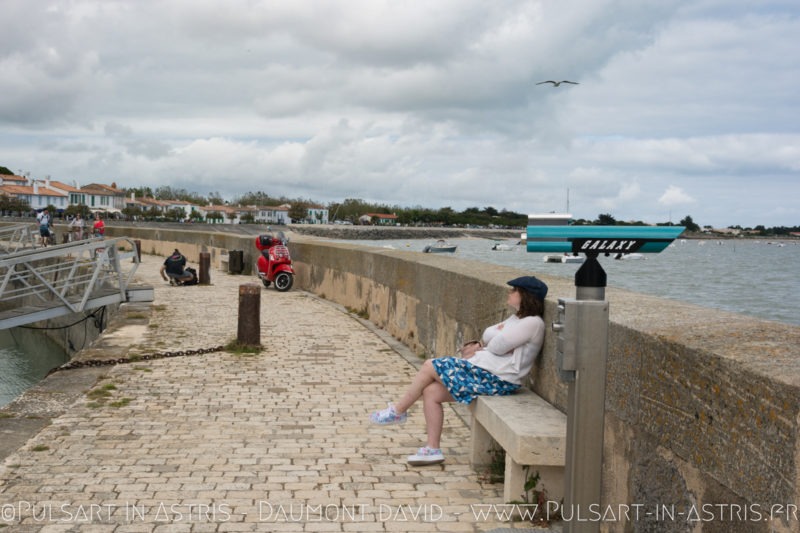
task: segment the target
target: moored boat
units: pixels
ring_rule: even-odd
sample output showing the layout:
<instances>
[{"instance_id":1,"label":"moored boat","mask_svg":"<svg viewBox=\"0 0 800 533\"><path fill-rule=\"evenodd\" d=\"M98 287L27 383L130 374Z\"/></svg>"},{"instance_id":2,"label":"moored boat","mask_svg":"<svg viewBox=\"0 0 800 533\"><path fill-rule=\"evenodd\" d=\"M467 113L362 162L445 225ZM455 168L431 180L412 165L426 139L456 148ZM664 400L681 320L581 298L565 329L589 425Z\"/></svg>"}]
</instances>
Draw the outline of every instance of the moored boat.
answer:
<instances>
[{"instance_id":1,"label":"moored boat","mask_svg":"<svg viewBox=\"0 0 800 533\"><path fill-rule=\"evenodd\" d=\"M585 262L585 257L576 255L566 255L568 254L558 255L551 254L549 255L545 255L543 259L547 263L568 263L579 264Z\"/></svg>"},{"instance_id":2,"label":"moored boat","mask_svg":"<svg viewBox=\"0 0 800 533\"><path fill-rule=\"evenodd\" d=\"M512 251L516 250L519 244L518 242L508 241L510 242L497 242L490 248L494 251Z\"/></svg>"},{"instance_id":3,"label":"moored boat","mask_svg":"<svg viewBox=\"0 0 800 533\"><path fill-rule=\"evenodd\" d=\"M429 253L452 253L456 251L458 245L451 244L441 239L435 242L434 244L425 246L422 252Z\"/></svg>"}]
</instances>

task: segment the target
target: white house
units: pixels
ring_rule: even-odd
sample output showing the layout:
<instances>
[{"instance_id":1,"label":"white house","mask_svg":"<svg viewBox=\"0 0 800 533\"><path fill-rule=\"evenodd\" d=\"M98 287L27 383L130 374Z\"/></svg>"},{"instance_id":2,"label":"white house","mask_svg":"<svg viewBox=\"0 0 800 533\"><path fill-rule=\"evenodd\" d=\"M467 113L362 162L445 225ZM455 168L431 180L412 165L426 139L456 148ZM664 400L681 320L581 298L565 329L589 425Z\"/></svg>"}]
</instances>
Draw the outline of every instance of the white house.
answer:
<instances>
[{"instance_id":1,"label":"white house","mask_svg":"<svg viewBox=\"0 0 800 533\"><path fill-rule=\"evenodd\" d=\"M199 207L189 202L178 200L165 200L161 202L165 207L165 212L174 209L179 209L183 211L184 215L184 220L189 218L192 212L200 209Z\"/></svg>"},{"instance_id":2,"label":"white house","mask_svg":"<svg viewBox=\"0 0 800 533\"><path fill-rule=\"evenodd\" d=\"M198 207L198 211L203 215L207 222L210 222L208 216L213 213L218 213L222 215L223 219L214 219L216 223L239 224L241 216L244 212L245 208L240 208L231 206L219 205L210 205L208 206Z\"/></svg>"},{"instance_id":3,"label":"white house","mask_svg":"<svg viewBox=\"0 0 800 533\"><path fill-rule=\"evenodd\" d=\"M280 206L265 206L255 207L253 212L254 218L256 223L277 224L287 224L290 222L288 213L289 207L285 205Z\"/></svg>"},{"instance_id":4,"label":"white house","mask_svg":"<svg viewBox=\"0 0 800 533\"><path fill-rule=\"evenodd\" d=\"M90 184L80 188L81 192L85 194L85 200L84 205L86 205L93 211L121 212L125 205L126 200L124 191L116 188L115 183L110 186L102 184Z\"/></svg>"},{"instance_id":5,"label":"white house","mask_svg":"<svg viewBox=\"0 0 800 533\"><path fill-rule=\"evenodd\" d=\"M24 177L24 176L0 174L0 185L29 185L28 178Z\"/></svg>"},{"instance_id":6,"label":"white house","mask_svg":"<svg viewBox=\"0 0 800 533\"><path fill-rule=\"evenodd\" d=\"M75 205L86 205L86 193L81 190L76 183L73 185L69 185L65 183L47 178L45 180L45 187L66 194L68 198L67 202L68 206Z\"/></svg>"},{"instance_id":7,"label":"white house","mask_svg":"<svg viewBox=\"0 0 800 533\"><path fill-rule=\"evenodd\" d=\"M60 210L66 209L68 205L68 194L46 187L38 181L33 180L28 184L24 185L18 184L5 184L7 182L4 178L4 183L0 187L0 193L25 201L33 210L41 210L51 205Z\"/></svg>"},{"instance_id":8,"label":"white house","mask_svg":"<svg viewBox=\"0 0 800 533\"><path fill-rule=\"evenodd\" d=\"M320 206L308 206L307 222L314 224L328 224L328 209Z\"/></svg>"}]
</instances>

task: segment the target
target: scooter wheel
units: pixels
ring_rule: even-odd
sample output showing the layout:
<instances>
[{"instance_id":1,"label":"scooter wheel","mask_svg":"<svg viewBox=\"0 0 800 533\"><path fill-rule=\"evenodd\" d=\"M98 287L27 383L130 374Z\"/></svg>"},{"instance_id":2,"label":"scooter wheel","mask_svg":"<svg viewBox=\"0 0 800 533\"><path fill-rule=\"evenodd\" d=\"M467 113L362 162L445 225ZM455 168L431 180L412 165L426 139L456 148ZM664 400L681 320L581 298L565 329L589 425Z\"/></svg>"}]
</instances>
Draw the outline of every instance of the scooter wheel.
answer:
<instances>
[{"instance_id":1,"label":"scooter wheel","mask_svg":"<svg viewBox=\"0 0 800 533\"><path fill-rule=\"evenodd\" d=\"M262 279L262 282L265 287L269 287L270 285L270 281L266 280L267 279Z\"/></svg>"},{"instance_id":2,"label":"scooter wheel","mask_svg":"<svg viewBox=\"0 0 800 533\"><path fill-rule=\"evenodd\" d=\"M275 277L274 282L276 290L281 292L285 292L292 288L293 282L293 276L286 272L281 272Z\"/></svg>"}]
</instances>

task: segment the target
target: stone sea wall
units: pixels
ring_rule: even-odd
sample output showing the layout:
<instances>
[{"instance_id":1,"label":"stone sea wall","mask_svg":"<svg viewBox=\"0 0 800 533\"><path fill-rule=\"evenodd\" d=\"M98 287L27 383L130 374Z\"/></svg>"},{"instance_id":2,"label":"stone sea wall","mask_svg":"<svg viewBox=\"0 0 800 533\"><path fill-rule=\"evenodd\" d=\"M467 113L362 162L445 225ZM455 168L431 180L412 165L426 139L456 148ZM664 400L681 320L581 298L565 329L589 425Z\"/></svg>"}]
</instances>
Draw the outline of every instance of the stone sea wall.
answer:
<instances>
[{"instance_id":1,"label":"stone sea wall","mask_svg":"<svg viewBox=\"0 0 800 533\"><path fill-rule=\"evenodd\" d=\"M800 328L611 288L606 293L611 313L604 444L603 505L640 505L639 521L631 523L622 518L602 525L606 531L718 531L800 531L800 333ZM507 316L505 280L524 274L516 269L415 252L360 247L294 234L289 245L297 274L294 286L339 303L376 323L422 356L451 354L465 340L477 337L485 326ZM191 231L126 228L124 235L141 240L143 252L167 255L176 245L195 263L201 250L212 253L212 265L217 265L227 249L243 249L247 266L256 259L253 237ZM530 388L564 411L567 390L556 374L555 335L550 333L532 374ZM556 298L575 296L572 280L541 275L550 287L545 318L548 328L556 314ZM112 228L109 233L120 237L122 229ZM253 276L242 276L242 282L256 281ZM364 353L364 364L369 364L369 353Z\"/></svg>"}]
</instances>

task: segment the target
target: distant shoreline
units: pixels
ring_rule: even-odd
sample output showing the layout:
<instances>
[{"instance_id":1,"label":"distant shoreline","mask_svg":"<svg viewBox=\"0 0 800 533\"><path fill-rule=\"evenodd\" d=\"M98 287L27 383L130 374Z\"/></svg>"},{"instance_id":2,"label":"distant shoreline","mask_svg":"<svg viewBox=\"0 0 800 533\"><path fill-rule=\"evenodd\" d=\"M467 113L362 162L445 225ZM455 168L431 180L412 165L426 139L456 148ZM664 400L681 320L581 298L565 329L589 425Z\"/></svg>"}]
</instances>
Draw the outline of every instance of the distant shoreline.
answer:
<instances>
[{"instance_id":1,"label":"distant shoreline","mask_svg":"<svg viewBox=\"0 0 800 533\"><path fill-rule=\"evenodd\" d=\"M334 239L351 240L421 239L451 239L469 237L499 240L520 239L524 229L506 229L435 227L362 226L358 225L313 225L293 224L286 227L291 231L298 234Z\"/></svg>"},{"instance_id":2,"label":"distant shoreline","mask_svg":"<svg viewBox=\"0 0 800 533\"><path fill-rule=\"evenodd\" d=\"M521 239L521 235L526 232L525 228L513 229L466 228L443 227L441 228L431 227L364 226L354 225L313 225L294 224L287 226L275 226L274 228L284 227L288 230L298 234L344 240L380 240L403 239L451 239L468 237L501 240ZM710 234L694 232L682 234L678 239L695 240L726 241L746 240L751 241L757 240L791 242L796 243L800 242L800 238L789 236L763 236L743 235L739 236Z\"/></svg>"},{"instance_id":3,"label":"distant shoreline","mask_svg":"<svg viewBox=\"0 0 800 533\"><path fill-rule=\"evenodd\" d=\"M217 224L162 222L136 222L107 219L107 227L158 227L187 230L200 230L238 234L253 234L282 231L323 238L346 240L438 239L477 238L492 240L520 240L525 228L510 229L488 228L434 227L362 225L326 224L294 224L284 225L252 224ZM697 240L760 240L799 243L800 238L791 236L726 235L693 232L682 234L678 239ZM17 218L5 217L0 220L0 225L24 222L31 222L31 218ZM66 225L63 221L57 220L55 225L61 232Z\"/></svg>"}]
</instances>

